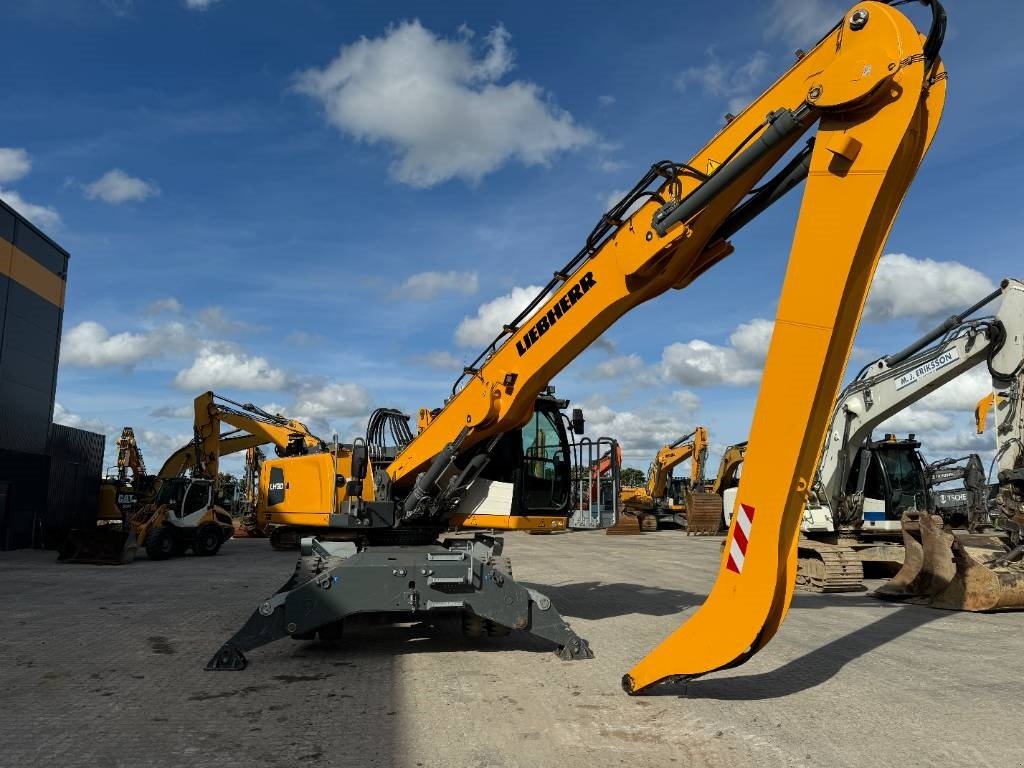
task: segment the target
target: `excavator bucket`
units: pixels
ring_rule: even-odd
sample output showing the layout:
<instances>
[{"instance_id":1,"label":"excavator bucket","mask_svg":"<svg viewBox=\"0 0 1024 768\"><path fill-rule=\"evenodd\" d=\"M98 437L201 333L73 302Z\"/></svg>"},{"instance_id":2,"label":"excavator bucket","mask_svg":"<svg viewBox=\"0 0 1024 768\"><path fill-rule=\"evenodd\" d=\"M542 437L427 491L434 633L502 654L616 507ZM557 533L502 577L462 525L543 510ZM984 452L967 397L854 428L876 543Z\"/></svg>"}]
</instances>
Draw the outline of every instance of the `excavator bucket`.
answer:
<instances>
[{"instance_id":1,"label":"excavator bucket","mask_svg":"<svg viewBox=\"0 0 1024 768\"><path fill-rule=\"evenodd\" d=\"M639 535L643 533L642 522L639 515L621 509L617 516L616 521L612 526L606 529L606 535Z\"/></svg>"},{"instance_id":2,"label":"excavator bucket","mask_svg":"<svg viewBox=\"0 0 1024 768\"><path fill-rule=\"evenodd\" d=\"M873 596L888 600L904 600L934 596L946 588L954 577L956 570L951 552L953 534L943 529L941 517L914 511L904 513L901 523L904 545L904 562L898 573L888 582L873 592Z\"/></svg>"},{"instance_id":3,"label":"excavator bucket","mask_svg":"<svg viewBox=\"0 0 1024 768\"><path fill-rule=\"evenodd\" d=\"M136 538L133 532L116 526L103 526L92 529L71 530L58 551L57 562L108 565L121 565L131 563L134 559L137 546Z\"/></svg>"},{"instance_id":4,"label":"excavator bucket","mask_svg":"<svg viewBox=\"0 0 1024 768\"><path fill-rule=\"evenodd\" d=\"M932 599L931 604L934 608L982 612L1024 608L1024 546L1018 546L1007 552L1000 537L984 534L956 533L952 545L952 557L955 564L955 574L948 586Z\"/></svg>"},{"instance_id":5,"label":"excavator bucket","mask_svg":"<svg viewBox=\"0 0 1024 768\"><path fill-rule=\"evenodd\" d=\"M686 494L686 534L691 535L711 535L719 533L723 528L723 499L719 494L713 493L691 491Z\"/></svg>"}]
</instances>

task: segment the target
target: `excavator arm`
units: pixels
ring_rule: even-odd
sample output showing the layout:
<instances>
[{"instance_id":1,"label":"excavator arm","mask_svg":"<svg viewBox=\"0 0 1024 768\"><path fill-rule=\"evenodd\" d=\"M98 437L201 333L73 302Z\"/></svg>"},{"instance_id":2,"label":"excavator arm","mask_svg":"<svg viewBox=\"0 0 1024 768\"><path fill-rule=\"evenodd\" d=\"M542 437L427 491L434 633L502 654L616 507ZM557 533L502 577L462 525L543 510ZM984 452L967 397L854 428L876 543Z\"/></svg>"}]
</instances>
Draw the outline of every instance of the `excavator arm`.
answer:
<instances>
[{"instance_id":1,"label":"excavator arm","mask_svg":"<svg viewBox=\"0 0 1024 768\"><path fill-rule=\"evenodd\" d=\"M118 478L122 481L127 481L127 471L131 471L133 481L138 482L146 473L146 468L141 449L136 442L133 427L124 427L120 437L117 442L118 452L117 464Z\"/></svg>"},{"instance_id":2,"label":"excavator arm","mask_svg":"<svg viewBox=\"0 0 1024 768\"><path fill-rule=\"evenodd\" d=\"M742 442L727 447L722 456L716 476L712 484L711 493L721 495L725 489L733 486L736 475L740 466L744 460L747 443Z\"/></svg>"},{"instance_id":3,"label":"excavator arm","mask_svg":"<svg viewBox=\"0 0 1024 768\"><path fill-rule=\"evenodd\" d=\"M520 426L529 419L536 396L550 380L626 312L672 288L681 289L733 251L727 238L811 172L798 234L825 253L843 239L843 248L856 252L869 237L881 244L936 122L944 91L944 73L935 59L945 17L937 13L926 62L921 38L906 18L883 2L857 5L831 33L685 163L659 162L601 221L576 257L557 273L537 297L464 372L446 405L387 468L395 490L407 490L434 462ZM825 284L837 290L869 283L874 261L851 274L831 258L805 268L795 257L789 270L799 272L802 281ZM813 150L809 144L767 182L754 187L815 124L819 127ZM854 327L861 308L844 308L843 322ZM823 306L811 319L829 318L828 303L810 300ZM843 220L835 229L823 226L837 217ZM638 201L643 204L629 217L626 212ZM927 107L923 94L933 93Z\"/></svg>"},{"instance_id":4,"label":"excavator arm","mask_svg":"<svg viewBox=\"0 0 1024 768\"><path fill-rule=\"evenodd\" d=\"M194 420L195 442L199 447L198 455L194 456L194 471L203 476L217 479L219 471L219 456L272 442L280 455L308 452L314 450L323 451L327 449L324 441L312 434L305 424L279 415L270 414L251 404L238 403L208 391L198 396L194 403ZM232 444L224 445L225 439L221 434L221 423L229 424L246 435L240 435Z\"/></svg>"},{"instance_id":5,"label":"excavator arm","mask_svg":"<svg viewBox=\"0 0 1024 768\"><path fill-rule=\"evenodd\" d=\"M704 429L700 427L693 432L682 437L678 440L661 448L658 452L649 469L646 490L650 497L655 498L665 497L667 481L675 467L696 453L698 442L697 432Z\"/></svg>"}]
</instances>

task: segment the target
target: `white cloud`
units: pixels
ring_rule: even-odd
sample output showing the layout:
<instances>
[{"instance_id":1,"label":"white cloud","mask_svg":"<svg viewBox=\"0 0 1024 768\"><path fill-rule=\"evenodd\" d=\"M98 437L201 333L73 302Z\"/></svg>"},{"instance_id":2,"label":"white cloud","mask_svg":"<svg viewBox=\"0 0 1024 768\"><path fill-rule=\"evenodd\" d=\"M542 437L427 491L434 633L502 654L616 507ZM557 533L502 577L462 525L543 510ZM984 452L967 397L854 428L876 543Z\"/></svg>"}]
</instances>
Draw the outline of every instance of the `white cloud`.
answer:
<instances>
[{"instance_id":1,"label":"white cloud","mask_svg":"<svg viewBox=\"0 0 1024 768\"><path fill-rule=\"evenodd\" d=\"M175 377L173 383L177 388L196 392L229 388L245 390L282 390L291 382L286 372L273 366L262 356L250 356L235 345L226 342L202 341L199 350L191 366L180 371Z\"/></svg>"},{"instance_id":2,"label":"white cloud","mask_svg":"<svg viewBox=\"0 0 1024 768\"><path fill-rule=\"evenodd\" d=\"M100 419L83 417L77 414L72 413L62 406L60 402L56 402L54 406L53 421L55 423L75 428L106 435L112 432L113 428L108 425Z\"/></svg>"},{"instance_id":3,"label":"white cloud","mask_svg":"<svg viewBox=\"0 0 1024 768\"><path fill-rule=\"evenodd\" d=\"M459 346L470 347L481 347L490 343L501 331L504 325L517 317L543 288L538 286L514 287L511 292L485 303L479 307L474 317L464 317L457 327L455 333L455 341Z\"/></svg>"},{"instance_id":4,"label":"white cloud","mask_svg":"<svg viewBox=\"0 0 1024 768\"><path fill-rule=\"evenodd\" d=\"M677 390L671 393L671 398L674 404L685 414L691 415L696 413L700 409L701 401L698 395L689 390Z\"/></svg>"},{"instance_id":5,"label":"white cloud","mask_svg":"<svg viewBox=\"0 0 1024 768\"><path fill-rule=\"evenodd\" d=\"M176 298L170 297L154 300L146 307L145 312L148 315L155 315L165 313L180 315L183 311L183 306Z\"/></svg>"},{"instance_id":6,"label":"white cloud","mask_svg":"<svg viewBox=\"0 0 1024 768\"><path fill-rule=\"evenodd\" d=\"M110 204L119 204L131 201L139 202L160 194L160 190L155 184L126 174L119 169L114 168L92 183L84 187L85 196L90 199L99 199Z\"/></svg>"},{"instance_id":7,"label":"white cloud","mask_svg":"<svg viewBox=\"0 0 1024 768\"><path fill-rule=\"evenodd\" d=\"M184 0L186 7L192 10L205 11L213 5L222 0Z\"/></svg>"},{"instance_id":8,"label":"white cloud","mask_svg":"<svg viewBox=\"0 0 1024 768\"><path fill-rule=\"evenodd\" d=\"M768 11L768 22L765 28L766 37L782 41L786 44L794 47L801 46L808 48L816 43L822 37L843 17L843 13L850 4L833 0L773 0Z\"/></svg>"},{"instance_id":9,"label":"white cloud","mask_svg":"<svg viewBox=\"0 0 1024 768\"><path fill-rule=\"evenodd\" d=\"M603 108L608 108L612 106L616 103L616 98L612 95L606 94L598 96L598 104Z\"/></svg>"},{"instance_id":10,"label":"white cloud","mask_svg":"<svg viewBox=\"0 0 1024 768\"><path fill-rule=\"evenodd\" d=\"M155 408L149 415L155 418L166 418L187 419L192 420L194 417L194 404L185 404L176 406L166 405Z\"/></svg>"},{"instance_id":11,"label":"white cloud","mask_svg":"<svg viewBox=\"0 0 1024 768\"><path fill-rule=\"evenodd\" d=\"M12 148L0 147L0 183L6 183L16 181L24 176L30 171L32 163L28 153L23 148Z\"/></svg>"},{"instance_id":12,"label":"white cloud","mask_svg":"<svg viewBox=\"0 0 1024 768\"><path fill-rule=\"evenodd\" d=\"M205 331L229 335L240 333L251 329L250 325L242 321L235 320L228 317L222 306L210 306L199 311L196 315L197 324Z\"/></svg>"},{"instance_id":13,"label":"white cloud","mask_svg":"<svg viewBox=\"0 0 1024 768\"><path fill-rule=\"evenodd\" d=\"M0 197L9 205L34 224L44 230L58 227L61 223L61 217L55 208L26 202L17 191L0 188Z\"/></svg>"},{"instance_id":14,"label":"white cloud","mask_svg":"<svg viewBox=\"0 0 1024 768\"><path fill-rule=\"evenodd\" d=\"M916 259L903 253L892 253L881 256L868 296L864 312L864 319L870 321L883 321L903 317L927 319L939 318L964 309L995 289L994 283L985 275L956 261L937 261L930 259Z\"/></svg>"},{"instance_id":15,"label":"white cloud","mask_svg":"<svg viewBox=\"0 0 1024 768\"><path fill-rule=\"evenodd\" d=\"M585 432L593 439L600 437L611 437L618 440L622 449L624 464L632 462L646 468L657 450L664 445L693 430L701 400L692 393L684 390L672 394L675 408L646 408L636 411L627 410L618 411L607 406L604 399L592 398L586 401L583 406L586 423Z\"/></svg>"},{"instance_id":16,"label":"white cloud","mask_svg":"<svg viewBox=\"0 0 1024 768\"><path fill-rule=\"evenodd\" d=\"M465 363L463 359L447 351L433 351L421 355L413 356L412 361L416 364L423 365L427 367L457 373L464 367Z\"/></svg>"},{"instance_id":17,"label":"white cloud","mask_svg":"<svg viewBox=\"0 0 1024 768\"><path fill-rule=\"evenodd\" d=\"M953 410L973 413L978 401L984 396L992 392L992 380L985 364L983 363L947 383L924 398L919 402L922 407L934 410Z\"/></svg>"},{"instance_id":18,"label":"white cloud","mask_svg":"<svg viewBox=\"0 0 1024 768\"><path fill-rule=\"evenodd\" d=\"M931 410L916 406L911 406L898 413L878 426L875 430L876 434L913 432L920 433L927 431L938 431L947 429L952 426L953 420L947 413Z\"/></svg>"},{"instance_id":19,"label":"white cloud","mask_svg":"<svg viewBox=\"0 0 1024 768\"><path fill-rule=\"evenodd\" d=\"M303 420L312 420L317 418L361 416L367 414L372 404L372 398L365 388L357 384L333 382L311 382L304 383L300 389L294 406L291 412L298 415L291 417Z\"/></svg>"},{"instance_id":20,"label":"white cloud","mask_svg":"<svg viewBox=\"0 0 1024 768\"><path fill-rule=\"evenodd\" d=\"M569 113L556 107L540 86L522 79L499 85L499 80L513 68L514 52L508 47L509 33L500 24L485 36L482 51L473 44L471 32L464 27L456 39L441 38L414 20L390 28L381 38L363 38L342 48L338 56L322 69L310 69L297 76L297 89L321 102L330 123L361 141L385 144L396 156L389 170L396 180L417 187L429 187L457 177L473 183L513 159L527 165L547 164L556 153L583 146L594 139L589 131L576 125Z\"/></svg>"},{"instance_id":21,"label":"white cloud","mask_svg":"<svg viewBox=\"0 0 1024 768\"><path fill-rule=\"evenodd\" d=\"M86 367L131 367L150 357L156 357L172 351L179 351L187 346L190 338L185 326L179 323L172 323L160 328L140 333L125 332L113 334L102 325L93 321L85 321L73 327L63 335L61 346L61 363Z\"/></svg>"},{"instance_id":22,"label":"white cloud","mask_svg":"<svg viewBox=\"0 0 1024 768\"><path fill-rule=\"evenodd\" d=\"M687 342L678 342L665 347L662 353L661 374L666 379L693 386L711 386L716 385L749 386L759 381L767 353L773 327L773 321L759 318L738 326L730 336L728 346L720 346L698 339Z\"/></svg>"},{"instance_id":23,"label":"white cloud","mask_svg":"<svg viewBox=\"0 0 1024 768\"><path fill-rule=\"evenodd\" d=\"M477 271L464 272L452 271L441 272L435 271L429 271L411 275L395 293L408 300L427 301L448 293L457 293L467 296L475 294L479 286Z\"/></svg>"},{"instance_id":24,"label":"white cloud","mask_svg":"<svg viewBox=\"0 0 1024 768\"><path fill-rule=\"evenodd\" d=\"M643 369L644 365L643 359L639 355L633 354L612 357L598 364L595 368L594 373L597 378L607 379L612 378L616 378L626 374L633 373Z\"/></svg>"},{"instance_id":25,"label":"white cloud","mask_svg":"<svg viewBox=\"0 0 1024 768\"><path fill-rule=\"evenodd\" d=\"M728 108L731 113L738 114L749 104L764 84L768 61L768 55L758 50L749 60L739 64L721 63L713 49L709 49L706 54L708 61L704 66L687 68L675 77L675 86L681 92L686 92L691 85L696 85L707 95L728 100Z\"/></svg>"}]
</instances>

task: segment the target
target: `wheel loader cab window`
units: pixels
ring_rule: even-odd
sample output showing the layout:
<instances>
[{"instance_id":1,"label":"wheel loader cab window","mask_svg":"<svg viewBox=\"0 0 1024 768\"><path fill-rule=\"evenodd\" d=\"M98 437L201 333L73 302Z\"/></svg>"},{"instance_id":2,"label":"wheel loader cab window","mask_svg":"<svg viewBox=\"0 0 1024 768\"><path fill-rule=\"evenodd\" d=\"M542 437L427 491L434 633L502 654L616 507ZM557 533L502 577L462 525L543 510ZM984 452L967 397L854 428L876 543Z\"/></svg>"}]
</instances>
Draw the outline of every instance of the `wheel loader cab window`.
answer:
<instances>
[{"instance_id":1,"label":"wheel loader cab window","mask_svg":"<svg viewBox=\"0 0 1024 768\"><path fill-rule=\"evenodd\" d=\"M189 487L182 504L180 514L181 517L185 517L209 506L211 486L205 483L192 483Z\"/></svg>"},{"instance_id":2,"label":"wheel loader cab window","mask_svg":"<svg viewBox=\"0 0 1024 768\"><path fill-rule=\"evenodd\" d=\"M560 423L553 420L561 415L540 410L522 430L523 452L522 492L523 503L527 510L546 510L561 509L567 501L569 490L568 464L563 443L562 433L559 428Z\"/></svg>"}]
</instances>

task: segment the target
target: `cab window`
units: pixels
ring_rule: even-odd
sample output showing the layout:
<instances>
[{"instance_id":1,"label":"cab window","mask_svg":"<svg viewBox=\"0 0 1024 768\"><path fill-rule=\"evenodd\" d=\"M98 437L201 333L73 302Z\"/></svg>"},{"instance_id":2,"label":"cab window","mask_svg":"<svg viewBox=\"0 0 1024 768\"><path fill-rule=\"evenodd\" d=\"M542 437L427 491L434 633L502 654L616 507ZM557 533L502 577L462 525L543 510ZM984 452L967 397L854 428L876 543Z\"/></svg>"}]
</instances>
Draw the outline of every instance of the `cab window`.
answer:
<instances>
[{"instance_id":1,"label":"cab window","mask_svg":"<svg viewBox=\"0 0 1024 768\"><path fill-rule=\"evenodd\" d=\"M557 412L538 411L522 431L523 468L522 477L523 506L528 510L560 510L568 500L569 486L568 461L564 449L558 424L554 419L561 415Z\"/></svg>"}]
</instances>

